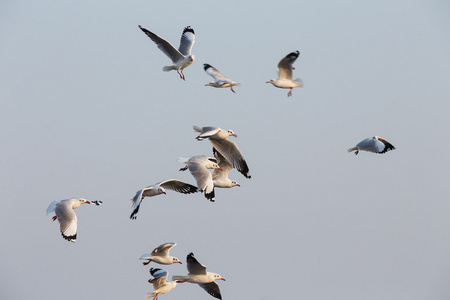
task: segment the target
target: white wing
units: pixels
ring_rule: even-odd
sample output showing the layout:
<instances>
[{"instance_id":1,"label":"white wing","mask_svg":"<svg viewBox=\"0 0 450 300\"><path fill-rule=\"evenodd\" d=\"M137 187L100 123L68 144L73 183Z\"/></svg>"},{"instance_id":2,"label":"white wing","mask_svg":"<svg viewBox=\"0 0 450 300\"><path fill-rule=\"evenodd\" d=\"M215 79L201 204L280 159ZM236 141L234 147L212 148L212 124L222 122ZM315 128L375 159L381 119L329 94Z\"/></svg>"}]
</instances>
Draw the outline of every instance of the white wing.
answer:
<instances>
[{"instance_id":1,"label":"white wing","mask_svg":"<svg viewBox=\"0 0 450 300\"><path fill-rule=\"evenodd\" d=\"M193 29L189 26L188 26L184 28L181 38L180 43L179 52L185 56L189 55L191 54L191 50L195 41L195 34Z\"/></svg>"},{"instance_id":2,"label":"white wing","mask_svg":"<svg viewBox=\"0 0 450 300\"><path fill-rule=\"evenodd\" d=\"M155 34L144 28L139 25L139 27L157 46L157 47L171 59L173 63L175 63L184 58L183 54L174 47L171 43Z\"/></svg>"},{"instance_id":3,"label":"white wing","mask_svg":"<svg viewBox=\"0 0 450 300\"><path fill-rule=\"evenodd\" d=\"M57 205L56 205L55 209L55 213L60 224L60 230L63 238L69 241L74 242L76 241L77 233L77 217L72 207L73 201L63 201Z\"/></svg>"}]
</instances>

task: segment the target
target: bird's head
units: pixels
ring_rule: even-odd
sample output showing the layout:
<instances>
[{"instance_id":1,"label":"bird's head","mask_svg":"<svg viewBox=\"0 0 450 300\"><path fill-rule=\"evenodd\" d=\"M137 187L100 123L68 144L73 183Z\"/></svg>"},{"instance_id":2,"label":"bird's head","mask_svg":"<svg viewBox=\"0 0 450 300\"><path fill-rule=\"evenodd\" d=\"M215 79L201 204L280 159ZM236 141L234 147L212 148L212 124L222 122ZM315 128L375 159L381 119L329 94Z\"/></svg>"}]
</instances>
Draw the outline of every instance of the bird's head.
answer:
<instances>
[{"instance_id":1,"label":"bird's head","mask_svg":"<svg viewBox=\"0 0 450 300\"><path fill-rule=\"evenodd\" d=\"M233 180L231 182L232 187L236 186L240 187L240 185L237 181Z\"/></svg>"},{"instance_id":2,"label":"bird's head","mask_svg":"<svg viewBox=\"0 0 450 300\"><path fill-rule=\"evenodd\" d=\"M229 136L232 136L237 137L237 135L230 129L228 129L227 132Z\"/></svg>"},{"instance_id":3,"label":"bird's head","mask_svg":"<svg viewBox=\"0 0 450 300\"><path fill-rule=\"evenodd\" d=\"M178 258L174 257L172 258L173 262L173 263L177 263L182 264L182 263Z\"/></svg>"}]
</instances>

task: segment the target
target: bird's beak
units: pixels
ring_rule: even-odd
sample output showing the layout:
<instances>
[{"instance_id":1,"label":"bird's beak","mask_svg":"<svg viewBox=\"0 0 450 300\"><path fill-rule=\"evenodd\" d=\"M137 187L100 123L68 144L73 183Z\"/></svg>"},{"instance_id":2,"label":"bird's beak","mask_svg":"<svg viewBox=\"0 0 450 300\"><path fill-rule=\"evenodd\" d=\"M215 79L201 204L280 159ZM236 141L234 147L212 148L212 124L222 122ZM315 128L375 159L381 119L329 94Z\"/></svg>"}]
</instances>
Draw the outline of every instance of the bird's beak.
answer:
<instances>
[{"instance_id":1,"label":"bird's beak","mask_svg":"<svg viewBox=\"0 0 450 300\"><path fill-rule=\"evenodd\" d=\"M91 204L91 202L89 201L87 201L84 203Z\"/></svg>"},{"instance_id":2,"label":"bird's beak","mask_svg":"<svg viewBox=\"0 0 450 300\"><path fill-rule=\"evenodd\" d=\"M220 280L227 281L223 278L220 278Z\"/></svg>"},{"instance_id":3,"label":"bird's beak","mask_svg":"<svg viewBox=\"0 0 450 300\"><path fill-rule=\"evenodd\" d=\"M164 194L167 194L165 193L167 192L163 191Z\"/></svg>"},{"instance_id":4,"label":"bird's beak","mask_svg":"<svg viewBox=\"0 0 450 300\"><path fill-rule=\"evenodd\" d=\"M233 136L237 138L237 134L233 134Z\"/></svg>"},{"instance_id":5,"label":"bird's beak","mask_svg":"<svg viewBox=\"0 0 450 300\"><path fill-rule=\"evenodd\" d=\"M236 184L236 186L240 187L240 184Z\"/></svg>"},{"instance_id":6,"label":"bird's beak","mask_svg":"<svg viewBox=\"0 0 450 300\"><path fill-rule=\"evenodd\" d=\"M179 261L178 263L182 264L183 263Z\"/></svg>"},{"instance_id":7,"label":"bird's beak","mask_svg":"<svg viewBox=\"0 0 450 300\"><path fill-rule=\"evenodd\" d=\"M183 283L187 280L176 280L177 283Z\"/></svg>"},{"instance_id":8,"label":"bird's beak","mask_svg":"<svg viewBox=\"0 0 450 300\"><path fill-rule=\"evenodd\" d=\"M270 81L266 81L266 83L270 83Z\"/></svg>"},{"instance_id":9,"label":"bird's beak","mask_svg":"<svg viewBox=\"0 0 450 300\"><path fill-rule=\"evenodd\" d=\"M221 170L223 169L219 167L218 169Z\"/></svg>"}]
</instances>

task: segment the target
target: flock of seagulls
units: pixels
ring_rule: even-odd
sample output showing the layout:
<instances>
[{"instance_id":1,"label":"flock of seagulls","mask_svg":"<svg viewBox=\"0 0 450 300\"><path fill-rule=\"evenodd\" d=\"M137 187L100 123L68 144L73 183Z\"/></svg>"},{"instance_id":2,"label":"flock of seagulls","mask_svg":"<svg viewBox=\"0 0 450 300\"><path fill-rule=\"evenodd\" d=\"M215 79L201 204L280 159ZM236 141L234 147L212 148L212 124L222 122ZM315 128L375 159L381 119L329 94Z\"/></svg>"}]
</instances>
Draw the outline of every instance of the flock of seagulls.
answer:
<instances>
[{"instance_id":1,"label":"flock of seagulls","mask_svg":"<svg viewBox=\"0 0 450 300\"><path fill-rule=\"evenodd\" d=\"M171 43L146 29L139 25L140 29L156 44L158 48L172 60L173 65L163 67L163 71L167 71L176 70L181 79L185 80L183 70L192 64L196 57L190 53L195 42L195 31L189 26L185 27L181 37L179 49L176 49ZM288 97L292 96L292 90L297 87L303 87L303 83L301 79L298 78L294 80L292 74L294 69L293 64L301 53L298 50L290 53L279 62L278 67L278 79L272 79L265 83L272 83L276 88L290 89L288 93ZM233 81L225 76L215 68L208 63L203 64L205 72L215 79L204 86L206 86L218 88L225 88L230 87L231 91L235 93L233 86L241 86L241 84Z\"/></svg>"},{"instance_id":2,"label":"flock of seagulls","mask_svg":"<svg viewBox=\"0 0 450 300\"><path fill-rule=\"evenodd\" d=\"M232 129L225 130L214 126L201 127L193 125L193 130L198 133L197 140L202 141L207 138L212 146L212 156L204 155L196 155L189 158L177 158L186 165L179 171L188 170L195 180L197 185L190 184L177 179L168 179L138 190L132 199L132 208L130 219L136 220L142 202L145 197L152 197L164 194L169 190L184 194L203 193L205 198L211 202L215 202L215 188L230 188L241 185L236 181L228 178L231 169L235 169L247 179L251 178L249 167L236 143L227 138L231 137L238 138ZM159 268L151 268L149 273L153 276L148 282L153 284L154 291L144 296L158 300L158 296L167 293L175 288L177 284L187 282L197 284L213 297L222 299L219 286L215 280L226 280L217 273L207 272L205 266L199 263L191 251L186 259L188 275L174 275L171 282L167 281L168 272ZM196 40L194 30L189 26L184 28L178 50L166 40L139 25L140 29L156 44L158 48L172 60L173 65L163 67L163 71L176 70L181 79L185 80L183 70L192 64L196 57L190 53ZM61 236L66 240L75 243L77 236L77 217L74 210L84 204L102 205L102 201L91 201L81 198L77 199L73 198L60 201L54 201L48 206L46 214L55 213L51 220L59 220ZM288 97L292 95L292 90L297 87L304 87L301 79L293 79L293 64L300 55L300 51L294 51L285 56L278 64L278 79L272 79L265 83L270 83L278 88L289 89ZM142 264L147 265L152 262L164 265L169 265L177 263L182 264L178 258L169 255L169 252L177 243L166 243L157 247L149 254L143 254L139 259L147 261ZM357 154L361 151L365 151L382 154L395 149L393 145L381 137L375 136L363 140L347 151ZM215 68L205 62L204 71L215 79L205 85L220 88L229 88L235 93L233 87L242 85L227 78Z\"/></svg>"},{"instance_id":3,"label":"flock of seagulls","mask_svg":"<svg viewBox=\"0 0 450 300\"><path fill-rule=\"evenodd\" d=\"M172 281L167 281L168 276L168 272L165 270L157 268L151 268L150 273L153 277L148 282L153 284L154 292L146 294L145 298L153 298L153 300L157 300L159 295L167 293L176 287L177 284L187 282L197 284L212 296L218 299L222 299L221 293L219 285L214 281L219 280L226 281L222 276L216 273L206 271L206 267L199 262L191 251L187 256L186 260L188 273L187 275L176 275L172 276ZM140 259L148 259L149 261L143 264L146 265L153 261L157 263L167 265L177 263L181 263L177 258L169 256L169 250L177 244L172 242L163 244L154 249L151 254L144 254Z\"/></svg>"}]
</instances>

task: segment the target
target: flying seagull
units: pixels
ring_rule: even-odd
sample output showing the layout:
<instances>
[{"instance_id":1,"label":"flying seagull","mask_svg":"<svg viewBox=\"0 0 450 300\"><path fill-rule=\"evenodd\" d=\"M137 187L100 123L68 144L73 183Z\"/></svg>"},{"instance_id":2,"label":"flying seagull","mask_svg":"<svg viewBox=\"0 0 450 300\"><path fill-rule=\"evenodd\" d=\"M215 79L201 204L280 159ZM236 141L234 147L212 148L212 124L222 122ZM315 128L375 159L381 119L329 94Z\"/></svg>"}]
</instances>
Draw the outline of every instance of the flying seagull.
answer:
<instances>
[{"instance_id":1,"label":"flying seagull","mask_svg":"<svg viewBox=\"0 0 450 300\"><path fill-rule=\"evenodd\" d=\"M172 242L168 243L166 243L159 246L152 251L151 254L146 254L148 253L143 254L140 258L140 260L147 260L149 261L143 263L143 265L147 265L152 261L153 261L157 263L166 265L176 263L181 263L178 258L170 256L169 253L170 249L176 245L176 243Z\"/></svg>"},{"instance_id":2,"label":"flying seagull","mask_svg":"<svg viewBox=\"0 0 450 300\"><path fill-rule=\"evenodd\" d=\"M347 150L349 152L355 151L356 149L355 155L357 155L361 149L361 151L366 151L380 154L385 153L388 151L393 150L396 148L386 140L380 137L376 136L373 137L364 139L355 146Z\"/></svg>"},{"instance_id":3,"label":"flying seagull","mask_svg":"<svg viewBox=\"0 0 450 300\"><path fill-rule=\"evenodd\" d=\"M288 93L288 97L292 95L292 90L297 87L303 87L303 83L301 79L297 78L298 79L293 80L292 76L292 72L294 68L293 64L300 54L298 50L290 53L281 60L278 65L278 75L279 73L278 79L272 79L265 83L272 83L275 87L287 89L291 89Z\"/></svg>"},{"instance_id":4,"label":"flying seagull","mask_svg":"<svg viewBox=\"0 0 450 300\"><path fill-rule=\"evenodd\" d=\"M205 197L209 200L213 202L215 201L214 185L211 173L207 169L218 169L220 168L215 158L210 157L202 155L197 155L199 156L194 156L189 159L179 157L178 161L186 164L186 166L179 171L184 171L188 169L194 178L196 179L198 188L204 192Z\"/></svg>"},{"instance_id":5,"label":"flying seagull","mask_svg":"<svg viewBox=\"0 0 450 300\"><path fill-rule=\"evenodd\" d=\"M251 178L248 166L244 158L237 145L233 142L226 138L230 136L238 137L231 129L225 130L218 127L200 127L194 125L193 127L195 131L201 133L195 138L199 141L202 141L203 139L208 138L215 149L227 159L234 168L235 168L247 178Z\"/></svg>"},{"instance_id":6,"label":"flying seagull","mask_svg":"<svg viewBox=\"0 0 450 300\"><path fill-rule=\"evenodd\" d=\"M192 185L176 179L170 179L155 184L142 189L136 192L136 193L132 200L132 208L133 210L130 216L130 219L136 219L142 200L146 197L151 197L162 194L166 194L165 189L173 190L180 193L187 194L198 192L199 190L198 188Z\"/></svg>"},{"instance_id":7,"label":"flying seagull","mask_svg":"<svg viewBox=\"0 0 450 300\"><path fill-rule=\"evenodd\" d=\"M184 276L176 275L172 276L172 280L186 281L190 283L198 284L207 292L215 298L222 299L222 298L219 286L214 280L225 280L223 277L216 273L208 272L206 270L206 266L199 263L192 252L187 255L187 263L188 275Z\"/></svg>"},{"instance_id":8,"label":"flying seagull","mask_svg":"<svg viewBox=\"0 0 450 300\"><path fill-rule=\"evenodd\" d=\"M204 69L206 73L214 78L214 82L213 80L204 86L210 86L218 88L223 88L230 87L231 90L234 94L233 86L241 86L241 84L233 81L226 77L215 68L208 64L204 64Z\"/></svg>"},{"instance_id":9,"label":"flying seagull","mask_svg":"<svg viewBox=\"0 0 450 300\"><path fill-rule=\"evenodd\" d=\"M154 297L153 298L153 300L158 300L159 295L167 293L176 287L177 283L181 283L185 281L182 281L176 280L169 282L167 282L167 278L168 272L162 269L156 268L151 268L150 273L154 278L150 279L148 282L153 284L154 291L151 293L147 293L145 296L146 299Z\"/></svg>"},{"instance_id":10,"label":"flying seagull","mask_svg":"<svg viewBox=\"0 0 450 300\"><path fill-rule=\"evenodd\" d=\"M77 232L77 217L74 210L83 204L92 204L101 205L103 201L89 201L80 197L79 199L69 199L58 201L53 201L46 210L46 215L53 212L56 214L52 218L53 221L58 220L60 224L60 231L64 239L72 242L76 242Z\"/></svg>"},{"instance_id":11,"label":"flying seagull","mask_svg":"<svg viewBox=\"0 0 450 300\"><path fill-rule=\"evenodd\" d=\"M183 73L183 70L194 62L195 56L191 54L191 50L195 41L195 34L193 29L189 26L185 27L182 34L180 42L180 46L178 50L169 42L139 25L139 28L156 44L158 48L168 56L172 61L174 65L163 67L163 71L168 72L166 71L176 70L179 75L181 79L185 80L185 77Z\"/></svg>"}]
</instances>

